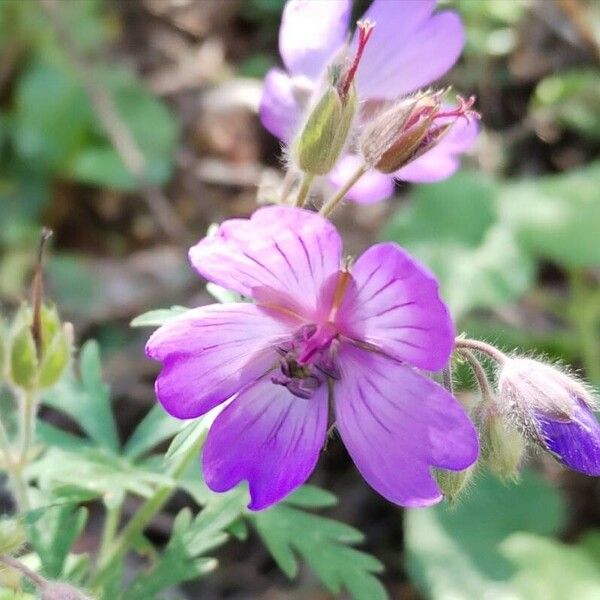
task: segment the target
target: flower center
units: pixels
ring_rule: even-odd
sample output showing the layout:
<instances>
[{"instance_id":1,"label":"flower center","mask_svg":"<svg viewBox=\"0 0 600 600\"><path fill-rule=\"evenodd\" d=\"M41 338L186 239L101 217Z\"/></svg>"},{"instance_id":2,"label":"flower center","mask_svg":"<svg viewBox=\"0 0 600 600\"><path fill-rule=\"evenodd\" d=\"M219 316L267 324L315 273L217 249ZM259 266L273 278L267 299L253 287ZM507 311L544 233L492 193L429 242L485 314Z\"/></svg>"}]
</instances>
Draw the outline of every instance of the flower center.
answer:
<instances>
[{"instance_id":1,"label":"flower center","mask_svg":"<svg viewBox=\"0 0 600 600\"><path fill-rule=\"evenodd\" d=\"M271 378L273 383L287 387L290 392L296 396L305 399L310 399L318 388L325 382L327 377L339 380L340 376L336 361L337 347L338 349L337 331L333 324L329 322L322 325L304 325L295 333L291 341L281 345L277 348L280 355L278 368Z\"/></svg>"}]
</instances>

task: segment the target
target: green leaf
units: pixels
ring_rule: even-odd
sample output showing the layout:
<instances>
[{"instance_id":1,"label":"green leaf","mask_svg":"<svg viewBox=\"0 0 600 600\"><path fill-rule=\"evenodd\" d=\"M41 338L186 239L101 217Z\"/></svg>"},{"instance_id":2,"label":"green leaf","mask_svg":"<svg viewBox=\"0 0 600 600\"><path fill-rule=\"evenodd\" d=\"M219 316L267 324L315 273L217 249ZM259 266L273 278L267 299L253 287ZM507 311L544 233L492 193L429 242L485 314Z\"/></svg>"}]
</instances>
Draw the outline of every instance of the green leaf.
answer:
<instances>
[{"instance_id":1,"label":"green leaf","mask_svg":"<svg viewBox=\"0 0 600 600\"><path fill-rule=\"evenodd\" d=\"M146 312L134 318L130 323L130 327L155 327L160 326L188 311L188 308L181 306L173 306L168 309L159 309Z\"/></svg>"},{"instance_id":2,"label":"green leaf","mask_svg":"<svg viewBox=\"0 0 600 600\"><path fill-rule=\"evenodd\" d=\"M598 181L600 177L600 162L595 162L584 168L559 175L547 176L506 185L499 200L499 206L502 213L502 218L516 233L521 243L532 253L566 267L594 266L600 264L600 246L598 242L600 227L600 195L598 191Z\"/></svg>"},{"instance_id":3,"label":"green leaf","mask_svg":"<svg viewBox=\"0 0 600 600\"><path fill-rule=\"evenodd\" d=\"M77 378L72 374L62 379L49 393L45 394L43 401L47 404L66 413L77 422L90 438L98 444L116 452L119 446L116 425L111 405L108 386L102 381L102 367L98 344L94 341L87 341L81 349L79 363L81 376Z\"/></svg>"},{"instance_id":4,"label":"green leaf","mask_svg":"<svg viewBox=\"0 0 600 600\"><path fill-rule=\"evenodd\" d=\"M180 583L204 576L215 568L217 563L214 559L206 558L203 555L221 545L228 539L227 529L237 522L244 511L247 496L243 490L238 489L226 494L212 495L210 503L193 520L189 509L184 509L177 515L169 541L164 551L150 570L139 575L123 594L123 599L132 600L144 600L157 597L159 593Z\"/></svg>"},{"instance_id":5,"label":"green leaf","mask_svg":"<svg viewBox=\"0 0 600 600\"><path fill-rule=\"evenodd\" d=\"M510 229L499 221L495 202L500 187L494 181L469 172L462 172L441 183L416 188L413 203L400 209L382 234L383 239L395 241L405 247L432 269L439 279L443 296L450 306L456 319L474 308L491 307L509 303L525 292L532 283L534 270L532 261L518 246Z\"/></svg>"},{"instance_id":6,"label":"green leaf","mask_svg":"<svg viewBox=\"0 0 600 600\"><path fill-rule=\"evenodd\" d=\"M158 487L166 485L175 487L175 482L170 478L160 473L135 464L125 458L117 456L102 448L92 447L82 449L76 453L63 451L53 446L37 461L28 467L28 476L37 478L40 488L53 492L66 486L89 492L99 497L108 505L118 503L126 493L149 498Z\"/></svg>"},{"instance_id":7,"label":"green leaf","mask_svg":"<svg viewBox=\"0 0 600 600\"><path fill-rule=\"evenodd\" d=\"M530 112L535 119L545 121L554 125L558 122L566 128L571 129L588 138L596 139L600 138L600 80L598 76L598 70L594 68L585 68L565 71L546 77L537 85L530 108Z\"/></svg>"},{"instance_id":8,"label":"green leaf","mask_svg":"<svg viewBox=\"0 0 600 600\"><path fill-rule=\"evenodd\" d=\"M412 578L424 595L435 600L474 600L495 593L499 598L510 597L513 590L510 581L515 569L499 550L500 543L512 533L522 531L545 535L555 534L564 523L565 508L557 491L532 472L523 472L521 483L506 486L487 474L476 481L471 492L453 508L442 505L427 509L415 509L407 511L405 519L405 535L407 550L407 566Z\"/></svg>"},{"instance_id":9,"label":"green leaf","mask_svg":"<svg viewBox=\"0 0 600 600\"><path fill-rule=\"evenodd\" d=\"M282 503L268 510L249 514L247 518L252 522L277 564L288 577L294 577L298 571L297 552L306 560L326 587L334 594L340 594L344 588L355 600L375 600L388 598L385 590L375 575L383 570L381 563L371 556L349 546L362 542L363 536L358 530L337 521L312 514ZM314 491L309 488L308 492L304 492L304 496L314 496ZM316 497L317 501L325 499Z\"/></svg>"},{"instance_id":10,"label":"green leaf","mask_svg":"<svg viewBox=\"0 0 600 600\"><path fill-rule=\"evenodd\" d=\"M515 565L517 571L512 580L512 584L524 600L562 600L566 598L575 598L579 600L597 600L600 592L600 563L594 560L582 547L563 544L558 541L526 533L515 533L502 542L500 551Z\"/></svg>"},{"instance_id":11,"label":"green leaf","mask_svg":"<svg viewBox=\"0 0 600 600\"><path fill-rule=\"evenodd\" d=\"M117 113L129 130L143 154L145 162L144 176L147 182L158 185L165 183L170 178L179 129L178 122L164 104L156 98L126 69L113 68L99 71L95 74L105 85L114 102ZM83 148L71 163L69 170L70 175L82 182L129 191L139 188L139 182L125 165L111 143L106 138L102 124L98 121L94 123L98 141Z\"/></svg>"},{"instance_id":12,"label":"green leaf","mask_svg":"<svg viewBox=\"0 0 600 600\"><path fill-rule=\"evenodd\" d=\"M124 454L132 459L136 459L148 451L160 444L169 439L182 430L186 425L185 421L176 419L168 414L161 405L156 403L137 426L127 441L124 447Z\"/></svg>"},{"instance_id":13,"label":"green leaf","mask_svg":"<svg viewBox=\"0 0 600 600\"><path fill-rule=\"evenodd\" d=\"M72 547L82 531L87 520L88 513L86 508L82 507L77 508L70 505L58 505L35 511L33 517L35 521L29 523L30 539L42 563L43 574L47 577L52 579L59 578L63 573L65 562Z\"/></svg>"},{"instance_id":14,"label":"green leaf","mask_svg":"<svg viewBox=\"0 0 600 600\"><path fill-rule=\"evenodd\" d=\"M87 97L72 73L63 67L46 62L43 58L32 63L18 80L16 92L13 136L17 153L38 171L56 171L64 168L68 163L85 145L92 120L92 115Z\"/></svg>"}]
</instances>

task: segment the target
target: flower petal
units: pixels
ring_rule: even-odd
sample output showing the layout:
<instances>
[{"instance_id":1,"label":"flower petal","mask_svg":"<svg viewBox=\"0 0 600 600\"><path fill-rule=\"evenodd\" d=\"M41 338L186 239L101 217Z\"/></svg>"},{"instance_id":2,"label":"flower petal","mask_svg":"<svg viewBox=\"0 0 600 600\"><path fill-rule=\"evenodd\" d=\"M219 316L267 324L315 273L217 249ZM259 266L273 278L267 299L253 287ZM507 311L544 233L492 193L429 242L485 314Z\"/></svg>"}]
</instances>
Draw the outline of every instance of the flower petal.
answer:
<instances>
[{"instance_id":1,"label":"flower petal","mask_svg":"<svg viewBox=\"0 0 600 600\"><path fill-rule=\"evenodd\" d=\"M301 115L301 109L294 91L294 80L278 68L273 68L267 74L264 81L263 91L259 108L259 116L262 124L273 135L282 140L288 141L294 133Z\"/></svg>"},{"instance_id":2,"label":"flower petal","mask_svg":"<svg viewBox=\"0 0 600 600\"><path fill-rule=\"evenodd\" d=\"M218 284L268 304L284 305L306 316L312 316L317 309L321 284L340 269L341 253L341 240L335 228L329 221L313 212L301 209L283 206L272 206L257 210L250 219L232 219L221 224L216 235L204 238L195 246L190 249L190 260L195 269L204 277Z\"/></svg>"},{"instance_id":3,"label":"flower petal","mask_svg":"<svg viewBox=\"0 0 600 600\"><path fill-rule=\"evenodd\" d=\"M390 501L403 506L426 506L441 500L441 493L430 472L431 467L455 470L465 469L476 460L478 453L477 434L461 405L444 388L410 368L384 356L345 344L339 355L341 378L334 386L336 424L344 443L361 474L372 487Z\"/></svg>"},{"instance_id":4,"label":"flower petal","mask_svg":"<svg viewBox=\"0 0 600 600\"><path fill-rule=\"evenodd\" d=\"M437 280L427 268L394 243L381 243L370 247L353 265L351 272L355 285L349 287L339 310L340 325L348 337L371 344L393 357L423 369L438 370L446 366L454 344L454 327L447 308L440 298Z\"/></svg>"},{"instance_id":5,"label":"flower petal","mask_svg":"<svg viewBox=\"0 0 600 600\"><path fill-rule=\"evenodd\" d=\"M445 11L430 17L435 0L404 0L400 2L389 2L385 0L375 0L365 15L377 23L365 51L357 76L358 91L361 98L393 98L416 90L433 82L449 70L457 60L464 46L464 30L459 17L452 12Z\"/></svg>"},{"instance_id":6,"label":"flower petal","mask_svg":"<svg viewBox=\"0 0 600 600\"><path fill-rule=\"evenodd\" d=\"M539 418L539 423L547 448L562 462L571 469L593 476L600 476L600 425L593 411L584 403L579 402L575 410L574 417L569 421L557 421L547 417Z\"/></svg>"},{"instance_id":7,"label":"flower petal","mask_svg":"<svg viewBox=\"0 0 600 600\"><path fill-rule=\"evenodd\" d=\"M223 492L231 489L244 480L248 480L251 498L250 509L261 510L281 500L297 487L304 483L314 469L325 440L328 414L326 385L322 385L310 400L304 400L293 395L284 387L271 382L267 376L245 390L218 416L209 432L203 452L203 470L205 480L210 489L216 492Z\"/></svg>"},{"instance_id":8,"label":"flower petal","mask_svg":"<svg viewBox=\"0 0 600 600\"><path fill-rule=\"evenodd\" d=\"M347 200L352 200L359 203L372 203L384 200L390 197L393 193L395 185L392 177L374 170L371 170L361 177L355 185L350 190L346 196ZM350 178L362 163L361 159L356 155L348 154L341 158L327 177L327 178L337 190L341 188Z\"/></svg>"},{"instance_id":9,"label":"flower petal","mask_svg":"<svg viewBox=\"0 0 600 600\"><path fill-rule=\"evenodd\" d=\"M323 72L328 62L342 45L347 35L351 8L351 0L328 0L324 2L316 2L312 0L291 0L286 3L283 13L279 36L279 50L287 69L293 74L303 74L315 80Z\"/></svg>"},{"instance_id":10,"label":"flower petal","mask_svg":"<svg viewBox=\"0 0 600 600\"><path fill-rule=\"evenodd\" d=\"M244 386L262 376L276 361L276 345L291 336L289 328L282 322L271 317L256 305L244 304L213 305L194 309L160 327L149 339L146 346L147 357L163 362L163 367L155 383L156 395L167 412L176 417L184 419L198 417L229 398Z\"/></svg>"},{"instance_id":11,"label":"flower petal","mask_svg":"<svg viewBox=\"0 0 600 600\"><path fill-rule=\"evenodd\" d=\"M479 124L474 121L466 122L460 119L435 147L393 174L399 180L421 183L428 183L442 180L451 176L460 166L460 154L469 151L475 144L479 131Z\"/></svg>"}]
</instances>

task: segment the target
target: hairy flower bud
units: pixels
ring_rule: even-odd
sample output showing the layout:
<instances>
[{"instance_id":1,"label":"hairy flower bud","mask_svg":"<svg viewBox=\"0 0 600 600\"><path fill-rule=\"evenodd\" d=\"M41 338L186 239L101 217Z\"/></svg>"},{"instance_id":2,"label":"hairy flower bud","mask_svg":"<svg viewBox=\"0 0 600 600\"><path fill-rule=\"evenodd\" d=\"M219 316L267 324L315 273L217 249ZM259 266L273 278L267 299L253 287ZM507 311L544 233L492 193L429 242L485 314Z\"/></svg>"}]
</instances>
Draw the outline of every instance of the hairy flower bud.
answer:
<instances>
[{"instance_id":1,"label":"hairy flower bud","mask_svg":"<svg viewBox=\"0 0 600 600\"><path fill-rule=\"evenodd\" d=\"M38 336L34 335L33 328L33 311L27 306L23 306L16 317L10 342L10 376L14 384L26 390L48 388L55 384L66 369L70 358L72 345L72 337L69 324L62 324L55 307L42 305L40 309L39 330Z\"/></svg>"},{"instance_id":2,"label":"hairy flower bud","mask_svg":"<svg viewBox=\"0 0 600 600\"><path fill-rule=\"evenodd\" d=\"M484 466L503 480L514 480L518 476L519 466L525 450L525 441L519 431L505 417L494 410L484 410L485 414L480 420L481 461Z\"/></svg>"},{"instance_id":3,"label":"hairy flower bud","mask_svg":"<svg viewBox=\"0 0 600 600\"><path fill-rule=\"evenodd\" d=\"M349 137L358 106L358 100L354 80L365 48L374 28L374 23L367 21L357 23L358 40L353 59L347 64L337 61L328 70L328 80L325 90L316 104L312 107L300 132L292 147L292 154L298 166L303 172L316 176L325 175L331 171L340 156Z\"/></svg>"},{"instance_id":4,"label":"hairy flower bud","mask_svg":"<svg viewBox=\"0 0 600 600\"><path fill-rule=\"evenodd\" d=\"M528 358L512 358L503 363L498 379L498 395L500 408L508 419L530 440L571 468L590 475L600 475L600 426L594 413L595 404L593 397L585 386L575 378L548 364Z\"/></svg>"},{"instance_id":5,"label":"hairy flower bud","mask_svg":"<svg viewBox=\"0 0 600 600\"><path fill-rule=\"evenodd\" d=\"M468 483L470 482L475 471L475 465L461 471L453 471L441 469L434 469L433 474L445 498L448 502L453 503L458 499L467 488Z\"/></svg>"},{"instance_id":6,"label":"hairy flower bud","mask_svg":"<svg viewBox=\"0 0 600 600\"><path fill-rule=\"evenodd\" d=\"M357 107L357 97L353 84L345 99L341 98L337 89L332 85L328 85L323 95L311 111L293 147L293 156L298 166L302 171L315 175L325 175L333 168L343 149L349 134Z\"/></svg>"},{"instance_id":7,"label":"hairy flower bud","mask_svg":"<svg viewBox=\"0 0 600 600\"><path fill-rule=\"evenodd\" d=\"M427 92L402 99L387 106L366 125L359 140L359 149L366 164L386 174L393 173L431 149L442 139L459 117L467 119L480 116L471 109L476 98L472 97L465 101L459 97L459 105L456 109L445 110L441 100L442 92Z\"/></svg>"}]
</instances>

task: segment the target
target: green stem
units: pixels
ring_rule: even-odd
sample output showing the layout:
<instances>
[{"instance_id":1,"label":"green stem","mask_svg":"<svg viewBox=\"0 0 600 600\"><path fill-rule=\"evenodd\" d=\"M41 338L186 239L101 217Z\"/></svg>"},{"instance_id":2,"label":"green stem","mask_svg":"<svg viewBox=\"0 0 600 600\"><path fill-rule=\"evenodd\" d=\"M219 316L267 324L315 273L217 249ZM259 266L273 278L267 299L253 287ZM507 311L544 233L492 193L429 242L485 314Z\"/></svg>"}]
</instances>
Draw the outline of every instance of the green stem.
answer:
<instances>
[{"instance_id":1,"label":"green stem","mask_svg":"<svg viewBox=\"0 0 600 600\"><path fill-rule=\"evenodd\" d=\"M304 173L301 182L300 188L294 204L295 207L303 207L305 204L311 189L315 176L308 173Z\"/></svg>"},{"instance_id":2,"label":"green stem","mask_svg":"<svg viewBox=\"0 0 600 600\"><path fill-rule=\"evenodd\" d=\"M14 460L9 438L4 424L0 420L0 448L4 457L4 465L13 489L14 497L21 512L29 509L26 481L22 477L21 470Z\"/></svg>"},{"instance_id":3,"label":"green stem","mask_svg":"<svg viewBox=\"0 0 600 600\"><path fill-rule=\"evenodd\" d=\"M20 441L20 449L19 464L22 468L28 463L28 457L34 435L35 423L35 415L37 408L37 394L33 391L29 391L22 395L21 412Z\"/></svg>"},{"instance_id":4,"label":"green stem","mask_svg":"<svg viewBox=\"0 0 600 600\"><path fill-rule=\"evenodd\" d=\"M98 556L98 562L100 563L104 562L104 558L113 542L114 539L117 532L121 516L122 506L122 501L120 503L107 509L103 530L101 544Z\"/></svg>"},{"instance_id":5,"label":"green stem","mask_svg":"<svg viewBox=\"0 0 600 600\"><path fill-rule=\"evenodd\" d=\"M583 364L587 377L596 384L600 384L600 344L597 336L600 319L600 295L597 290L586 283L585 271L581 269L574 269L569 272L569 280L571 291L571 297L569 311L571 323L579 338L581 349Z\"/></svg>"},{"instance_id":6,"label":"green stem","mask_svg":"<svg viewBox=\"0 0 600 600\"><path fill-rule=\"evenodd\" d=\"M107 548L102 561L98 563L97 571L90 583L91 588L99 589L110 573L111 568L128 550L132 545L135 539L143 532L146 527L167 502L176 489L174 485L165 485L158 488L153 495L146 500L140 507L120 533ZM205 433L182 454L178 462L173 463L167 474L176 480L182 475L191 460L195 458L205 439Z\"/></svg>"},{"instance_id":7,"label":"green stem","mask_svg":"<svg viewBox=\"0 0 600 600\"><path fill-rule=\"evenodd\" d=\"M349 179L322 207L319 212L321 215L328 217L335 209L358 180L368 171L368 167L365 165L361 165L353 174Z\"/></svg>"},{"instance_id":8,"label":"green stem","mask_svg":"<svg viewBox=\"0 0 600 600\"><path fill-rule=\"evenodd\" d=\"M480 393L483 401L490 405L494 405L494 393L490 384L484 368L474 354L469 350L463 348L458 350L458 352L465 360L468 364L477 382Z\"/></svg>"}]
</instances>

